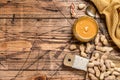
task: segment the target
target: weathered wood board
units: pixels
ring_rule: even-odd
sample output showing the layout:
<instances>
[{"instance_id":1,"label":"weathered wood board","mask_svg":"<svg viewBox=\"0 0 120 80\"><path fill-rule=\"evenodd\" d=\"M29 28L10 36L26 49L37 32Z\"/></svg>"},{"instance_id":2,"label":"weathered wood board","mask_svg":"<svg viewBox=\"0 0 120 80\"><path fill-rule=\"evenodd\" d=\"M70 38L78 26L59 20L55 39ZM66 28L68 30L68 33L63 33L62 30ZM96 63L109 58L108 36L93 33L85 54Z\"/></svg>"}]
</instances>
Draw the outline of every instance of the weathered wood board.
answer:
<instances>
[{"instance_id":1,"label":"weathered wood board","mask_svg":"<svg viewBox=\"0 0 120 80\"><path fill-rule=\"evenodd\" d=\"M51 0L10 0L12 1L4 0L0 0L0 80L25 80L30 77L38 73L47 75L48 80L84 80L85 71L80 71L67 67L63 66L63 61L65 54L78 54L79 52L78 50L74 51L70 51L68 48L71 43L79 44L79 42L75 40L73 40L72 36L73 36L71 31L72 27L72 25L75 19L71 19L70 13L70 9L69 7L73 1L77 6L80 3L84 3L87 5L88 3L83 0L54 0L55 3L59 10L55 7L53 1ZM120 66L119 60L120 61L119 51L113 51L110 58L110 59L114 61L117 65L119 68ZM83 10L77 10L77 13L78 17L85 15L85 9ZM97 19L100 24L105 23L99 19ZM59 11L60 10L65 16L62 15Z\"/></svg>"}]
</instances>

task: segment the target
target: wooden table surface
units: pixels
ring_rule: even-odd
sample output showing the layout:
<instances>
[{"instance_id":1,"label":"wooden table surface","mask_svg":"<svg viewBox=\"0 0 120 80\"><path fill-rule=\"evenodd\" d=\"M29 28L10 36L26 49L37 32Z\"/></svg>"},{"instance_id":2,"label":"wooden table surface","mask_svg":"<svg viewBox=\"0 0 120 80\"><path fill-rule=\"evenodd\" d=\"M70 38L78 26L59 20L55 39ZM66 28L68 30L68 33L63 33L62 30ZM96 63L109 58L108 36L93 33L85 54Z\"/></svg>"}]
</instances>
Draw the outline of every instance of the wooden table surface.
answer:
<instances>
[{"instance_id":1,"label":"wooden table surface","mask_svg":"<svg viewBox=\"0 0 120 80\"><path fill-rule=\"evenodd\" d=\"M79 50L71 51L67 48L73 43L79 45L78 41L72 38L73 37L71 29L75 19L71 19L70 10L70 6L72 2L73 2L77 7L79 3L85 3L87 7L88 3L83 0L0 0L0 80L25 80L30 77L34 75L39 74L47 75L47 79L50 80L84 80L85 75L84 71L77 70L67 67L63 65L63 61L65 54L79 54ZM115 50L111 53L110 59L114 61L119 68L120 66L119 60L120 61L119 51ZM77 18L78 17L85 15L85 9L81 10L76 10L77 14ZM98 18L95 19L98 20L99 24L104 25L101 27L105 27L104 24L105 22ZM111 42L114 47L116 48L116 46Z\"/></svg>"}]
</instances>

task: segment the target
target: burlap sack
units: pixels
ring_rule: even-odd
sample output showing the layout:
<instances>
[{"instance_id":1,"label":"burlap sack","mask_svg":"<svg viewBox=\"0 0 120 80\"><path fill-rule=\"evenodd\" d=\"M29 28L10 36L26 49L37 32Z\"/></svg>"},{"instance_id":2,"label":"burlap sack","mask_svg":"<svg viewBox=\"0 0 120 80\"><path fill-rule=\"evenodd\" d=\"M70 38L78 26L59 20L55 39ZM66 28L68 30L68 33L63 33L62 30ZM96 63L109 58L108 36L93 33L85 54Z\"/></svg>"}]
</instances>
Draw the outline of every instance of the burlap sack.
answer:
<instances>
[{"instance_id":1,"label":"burlap sack","mask_svg":"<svg viewBox=\"0 0 120 80\"><path fill-rule=\"evenodd\" d=\"M109 33L109 34L116 45L120 48L120 0L91 0L96 6L98 10L100 13L100 14L104 14L106 18L106 22Z\"/></svg>"}]
</instances>

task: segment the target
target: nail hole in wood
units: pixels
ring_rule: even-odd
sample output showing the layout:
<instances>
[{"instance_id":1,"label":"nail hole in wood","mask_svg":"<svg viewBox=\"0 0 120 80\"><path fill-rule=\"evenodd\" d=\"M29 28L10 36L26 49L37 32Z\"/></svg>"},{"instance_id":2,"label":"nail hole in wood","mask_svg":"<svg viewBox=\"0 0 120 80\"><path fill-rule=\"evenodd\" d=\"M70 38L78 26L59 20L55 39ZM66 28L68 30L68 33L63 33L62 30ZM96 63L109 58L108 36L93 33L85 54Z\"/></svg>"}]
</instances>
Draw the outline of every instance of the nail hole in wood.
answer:
<instances>
[{"instance_id":1,"label":"nail hole in wood","mask_svg":"<svg viewBox=\"0 0 120 80\"><path fill-rule=\"evenodd\" d=\"M72 59L68 59L69 63L71 60Z\"/></svg>"}]
</instances>

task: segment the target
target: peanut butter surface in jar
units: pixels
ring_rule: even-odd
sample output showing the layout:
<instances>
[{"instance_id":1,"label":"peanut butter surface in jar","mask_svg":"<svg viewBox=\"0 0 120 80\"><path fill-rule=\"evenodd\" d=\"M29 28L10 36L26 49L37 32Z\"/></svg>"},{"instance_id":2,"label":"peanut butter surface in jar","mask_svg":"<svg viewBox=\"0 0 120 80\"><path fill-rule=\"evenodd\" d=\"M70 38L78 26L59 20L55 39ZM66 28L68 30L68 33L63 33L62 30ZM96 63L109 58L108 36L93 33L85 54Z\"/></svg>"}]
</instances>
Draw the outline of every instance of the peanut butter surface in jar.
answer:
<instances>
[{"instance_id":1,"label":"peanut butter surface in jar","mask_svg":"<svg viewBox=\"0 0 120 80\"><path fill-rule=\"evenodd\" d=\"M93 39L95 39L93 38L97 35L98 31L98 25L96 21L91 17L87 16L83 16L81 17L75 21L74 25L73 26L73 33L76 39L77 39L82 42L87 42Z\"/></svg>"}]
</instances>

